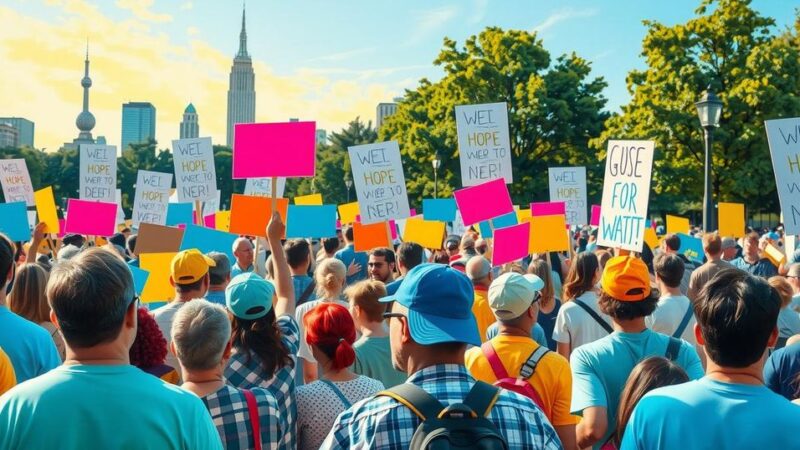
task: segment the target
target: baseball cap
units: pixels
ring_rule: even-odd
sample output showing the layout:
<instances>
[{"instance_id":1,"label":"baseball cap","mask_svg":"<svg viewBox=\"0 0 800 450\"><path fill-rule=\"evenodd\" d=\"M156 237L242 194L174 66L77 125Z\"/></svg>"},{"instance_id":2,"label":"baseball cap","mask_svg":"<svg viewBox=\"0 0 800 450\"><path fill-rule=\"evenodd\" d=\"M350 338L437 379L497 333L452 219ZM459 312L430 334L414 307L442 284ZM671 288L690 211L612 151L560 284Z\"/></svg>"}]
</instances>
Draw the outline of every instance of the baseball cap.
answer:
<instances>
[{"instance_id":1,"label":"baseball cap","mask_svg":"<svg viewBox=\"0 0 800 450\"><path fill-rule=\"evenodd\" d=\"M442 264L425 263L417 266L408 272L397 291L394 295L381 298L381 302L385 303L395 301L407 309L407 318L411 335L415 342L426 345L449 342L460 342L477 346L481 344L476 320L472 312L474 294L472 284L464 274L453 268Z\"/></svg>"},{"instance_id":2,"label":"baseball cap","mask_svg":"<svg viewBox=\"0 0 800 450\"><path fill-rule=\"evenodd\" d=\"M272 300L275 293L275 289L272 283L262 278L254 273L251 272L238 275L231 280L225 291L226 306L237 318L249 320L253 320L261 318L271 311L272 307Z\"/></svg>"},{"instance_id":3,"label":"baseball cap","mask_svg":"<svg viewBox=\"0 0 800 450\"><path fill-rule=\"evenodd\" d=\"M173 281L177 284L190 284L196 282L201 279L208 273L209 267L216 267L216 262L196 249L191 249L179 252L173 258L171 264L171 276Z\"/></svg>"},{"instance_id":4,"label":"baseball cap","mask_svg":"<svg viewBox=\"0 0 800 450\"><path fill-rule=\"evenodd\" d=\"M513 272L503 274L493 281L488 290L488 295L489 305L494 315L501 320L510 320L521 316L531 305L537 299L537 295L544 286L544 283L538 276L530 274L524 276Z\"/></svg>"},{"instance_id":5,"label":"baseball cap","mask_svg":"<svg viewBox=\"0 0 800 450\"><path fill-rule=\"evenodd\" d=\"M601 287L604 292L615 299L628 302L635 302L647 299L650 295L652 290L650 285L648 269L644 262L637 258L630 256L619 256L609 259L605 266L602 277L601 283Z\"/></svg>"}]
</instances>

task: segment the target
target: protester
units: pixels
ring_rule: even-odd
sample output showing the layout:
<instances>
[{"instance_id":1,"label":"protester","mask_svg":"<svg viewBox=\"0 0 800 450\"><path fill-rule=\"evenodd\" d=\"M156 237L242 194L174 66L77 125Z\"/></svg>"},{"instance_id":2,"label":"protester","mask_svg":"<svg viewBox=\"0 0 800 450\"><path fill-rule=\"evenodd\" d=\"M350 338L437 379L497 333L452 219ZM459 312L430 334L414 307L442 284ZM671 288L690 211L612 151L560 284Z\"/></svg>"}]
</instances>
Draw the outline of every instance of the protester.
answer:
<instances>
[{"instance_id":1,"label":"protester","mask_svg":"<svg viewBox=\"0 0 800 450\"><path fill-rule=\"evenodd\" d=\"M737 244L735 239L729 237L725 237L721 239L721 243L722 255L721 259L729 263L738 257L741 249Z\"/></svg>"},{"instance_id":2,"label":"protester","mask_svg":"<svg viewBox=\"0 0 800 450\"><path fill-rule=\"evenodd\" d=\"M135 250L138 237L138 234L131 234L127 239L126 243L126 247L130 258L127 263L129 266L139 267L139 260L138 255Z\"/></svg>"},{"instance_id":3,"label":"protester","mask_svg":"<svg viewBox=\"0 0 800 450\"><path fill-rule=\"evenodd\" d=\"M786 346L774 351L769 357L765 365L763 373L764 379L764 384L771 390L789 400L794 400L800 398L800 344L793 343L789 340Z\"/></svg>"},{"instance_id":4,"label":"protester","mask_svg":"<svg viewBox=\"0 0 800 450\"><path fill-rule=\"evenodd\" d=\"M401 389L421 389L444 405L461 404L475 384L488 395L480 395L490 405L477 413L486 416L507 442L508 448L519 449L562 449L561 444L554 430L538 407L529 399L519 394L504 390L495 391L487 385L475 382L464 366L464 353L467 345L481 345L475 320L470 313L473 293L469 279L453 268L437 264L421 264L410 271L395 296L384 298L382 302L392 302L392 311L385 314L390 320L390 336L393 365L411 375ZM393 393L362 400L338 416L321 447L327 449L350 448L409 448L411 439L421 420L417 414L396 399L406 397ZM455 420L475 420L464 418Z\"/></svg>"},{"instance_id":5,"label":"protester","mask_svg":"<svg viewBox=\"0 0 800 450\"><path fill-rule=\"evenodd\" d=\"M778 349L784 347L788 338L792 336L800 333L800 315L790 307L793 293L792 287L783 276L774 276L768 279L768 284L777 291L781 300L781 307L778 318L777 323L779 335L775 348Z\"/></svg>"},{"instance_id":6,"label":"protester","mask_svg":"<svg viewBox=\"0 0 800 450\"><path fill-rule=\"evenodd\" d=\"M791 303L789 307L794 311L800 313L800 263L794 263L788 267L786 279L792 288L793 295L792 296Z\"/></svg>"},{"instance_id":7,"label":"protester","mask_svg":"<svg viewBox=\"0 0 800 450\"><path fill-rule=\"evenodd\" d=\"M236 261L231 270L231 276L232 278L240 274L248 272L254 272L263 276L263 274L256 267L256 256L254 252L254 247L251 241L245 237L239 237L233 242L232 249Z\"/></svg>"},{"instance_id":8,"label":"protester","mask_svg":"<svg viewBox=\"0 0 800 450\"><path fill-rule=\"evenodd\" d=\"M683 254L679 253L681 246L681 238L676 234L667 234L662 241L661 249L663 253L673 255L681 259L684 264L684 272L679 287L682 295L687 295L691 278L694 270L698 266Z\"/></svg>"},{"instance_id":9,"label":"protester","mask_svg":"<svg viewBox=\"0 0 800 450\"><path fill-rule=\"evenodd\" d=\"M707 233L702 238L704 252L707 261L702 265L693 271L690 278L687 294L689 299L694 300L698 297L699 293L702 289L719 271L735 267L723 259L723 253L722 240L717 233Z\"/></svg>"},{"instance_id":10,"label":"protester","mask_svg":"<svg viewBox=\"0 0 800 450\"><path fill-rule=\"evenodd\" d=\"M231 325L224 307L203 300L197 300L188 304L176 313L171 332L171 339L174 350L180 362L185 381L182 387L200 397L210 414L225 449L256 449L256 439L260 440L261 448L278 448L285 432L286 418L279 415L277 399L267 389L256 387L241 389L225 384L223 373L231 353Z\"/></svg>"},{"instance_id":11,"label":"protester","mask_svg":"<svg viewBox=\"0 0 800 450\"><path fill-rule=\"evenodd\" d=\"M16 385L16 378L11 361L4 351L0 347L0 396Z\"/></svg>"},{"instance_id":12,"label":"protester","mask_svg":"<svg viewBox=\"0 0 800 450\"><path fill-rule=\"evenodd\" d=\"M210 252L206 255L213 260L216 265L209 267L209 285L208 290L204 298L209 301L218 305L225 306L225 290L231 279L231 266L229 257L225 254L220 252Z\"/></svg>"},{"instance_id":13,"label":"protester","mask_svg":"<svg viewBox=\"0 0 800 450\"><path fill-rule=\"evenodd\" d=\"M699 380L654 390L644 396L634 410L623 437L621 449L679 449L688 450L713 448L722 450L757 448L782 449L797 448L797 435L783 430L792 430L800 421L800 408L764 387L762 377L767 349L776 343L778 336L776 324L781 304L778 293L762 279L736 270L726 270L719 273L706 286L694 304L698 325L695 330L698 343L704 346L707 357L706 376Z\"/></svg>"},{"instance_id":14,"label":"protester","mask_svg":"<svg viewBox=\"0 0 800 450\"><path fill-rule=\"evenodd\" d=\"M456 260L461 258L461 255L459 253L459 248L461 240L461 237L457 235L448 235L445 240L443 249L447 252L448 259L448 263Z\"/></svg>"},{"instance_id":15,"label":"protester","mask_svg":"<svg viewBox=\"0 0 800 450\"><path fill-rule=\"evenodd\" d=\"M406 274L412 269L423 262L424 254L424 250L419 244L412 242L403 242L397 249L397 269L400 275L400 276L390 283L386 284L386 290L388 295L394 295Z\"/></svg>"},{"instance_id":16,"label":"protester","mask_svg":"<svg viewBox=\"0 0 800 450\"><path fill-rule=\"evenodd\" d=\"M322 238L322 247L318 253L316 259L316 263L319 264L323 260L327 258L331 258L335 257L335 253L340 249L340 242L338 238L334 237L330 238Z\"/></svg>"},{"instance_id":17,"label":"protester","mask_svg":"<svg viewBox=\"0 0 800 450\"><path fill-rule=\"evenodd\" d=\"M296 305L300 305L314 299L315 284L312 278L308 275L308 271L311 264L311 256L309 242L303 239L293 239L286 242L283 247L286 254L286 258L292 275L292 279L294 294L296 299Z\"/></svg>"},{"instance_id":18,"label":"protester","mask_svg":"<svg viewBox=\"0 0 800 450\"><path fill-rule=\"evenodd\" d=\"M573 392L571 412L583 417L576 428L577 442L580 448L591 446L596 450L600 449L615 429L619 400L629 374L638 363L649 356L666 356L684 369L692 380L703 376L703 368L694 347L682 340L653 332L646 327L645 318L655 310L659 293L651 289L647 267L640 259L630 256L618 256L609 260L603 272L598 306L611 318L614 325L614 333L578 348L571 355L570 364L573 375Z\"/></svg>"},{"instance_id":19,"label":"protester","mask_svg":"<svg viewBox=\"0 0 800 450\"><path fill-rule=\"evenodd\" d=\"M489 305L488 298L488 289L492 282L493 276L491 264L487 259L482 256L475 256L467 261L466 268L466 275L472 283L474 295L473 294L472 313L477 321L478 331L482 342L487 339L487 331L492 323L496 320Z\"/></svg>"},{"instance_id":20,"label":"protester","mask_svg":"<svg viewBox=\"0 0 800 450\"><path fill-rule=\"evenodd\" d=\"M743 238L744 244L743 255L731 261L732 265L739 269L747 272L752 275L759 276L767 279L778 274L778 268L767 258L762 256L759 241L758 233L752 232Z\"/></svg>"},{"instance_id":21,"label":"protester","mask_svg":"<svg viewBox=\"0 0 800 450\"><path fill-rule=\"evenodd\" d=\"M478 254L482 255L486 254L489 248L489 245L487 240L482 238L475 240L475 248Z\"/></svg>"},{"instance_id":22,"label":"protester","mask_svg":"<svg viewBox=\"0 0 800 450\"><path fill-rule=\"evenodd\" d=\"M446 252L442 250L437 250L433 252L431 258L431 262L439 264L443 264L446 265L450 264L449 259ZM451 266L464 273L464 269L463 265L461 267Z\"/></svg>"},{"instance_id":23,"label":"protester","mask_svg":"<svg viewBox=\"0 0 800 450\"><path fill-rule=\"evenodd\" d=\"M475 236L471 233L465 233L462 237L460 242L459 251L460 258L458 258L464 262L464 264L472 258L479 255L478 254L475 248Z\"/></svg>"},{"instance_id":24,"label":"protester","mask_svg":"<svg viewBox=\"0 0 800 450\"><path fill-rule=\"evenodd\" d=\"M347 309L337 304L327 303L318 305L305 316L306 341L321 369L321 377L317 381L298 387L297 394L298 421L297 425L298 449L318 450L337 416L357 401L369 397L382 390L384 386L380 381L353 373L347 368L355 361L355 353L352 346L356 336L355 327Z\"/></svg>"},{"instance_id":25,"label":"protester","mask_svg":"<svg viewBox=\"0 0 800 450\"><path fill-rule=\"evenodd\" d=\"M597 250L594 252L598 259L598 262L601 273L608 261L608 260L612 258L612 254L609 251L605 250Z\"/></svg>"},{"instance_id":26,"label":"protester","mask_svg":"<svg viewBox=\"0 0 800 450\"><path fill-rule=\"evenodd\" d=\"M171 384L179 384L180 378L176 369L165 364L166 357L168 352L166 339L162 334L157 324L146 308L138 308L137 319L138 324L135 338L129 350L129 356L130 364Z\"/></svg>"},{"instance_id":27,"label":"protester","mask_svg":"<svg viewBox=\"0 0 800 450\"><path fill-rule=\"evenodd\" d=\"M173 258L171 262L170 283L175 288L175 298L166 305L155 310L153 315L166 341L169 349L171 344L171 329L174 316L181 307L191 300L205 298L210 282L209 269L216 264L214 260L206 256L195 249L180 251ZM166 360L166 364L178 370L180 366L175 355L169 351Z\"/></svg>"},{"instance_id":28,"label":"protester","mask_svg":"<svg viewBox=\"0 0 800 450\"><path fill-rule=\"evenodd\" d=\"M29 382L18 385L0 398L0 448L63 449L113 448L218 449L222 448L214 426L202 403L196 396L142 372L129 364L129 349L136 336L138 303L129 269L119 257L104 249L91 249L83 252L72 261L59 263L54 269L47 287L47 296L53 310L52 316L63 332L67 353L65 364Z\"/></svg>"},{"instance_id":29,"label":"protester","mask_svg":"<svg viewBox=\"0 0 800 450\"><path fill-rule=\"evenodd\" d=\"M50 314L51 309L46 299L46 288L48 273L40 265L27 263L18 268L12 291L8 296L8 306L11 311L26 319L39 325L49 333L63 362L65 355L65 349L62 334L51 321Z\"/></svg>"},{"instance_id":30,"label":"protester","mask_svg":"<svg viewBox=\"0 0 800 450\"><path fill-rule=\"evenodd\" d=\"M243 274L233 279L226 290L227 308L231 314L232 330L232 352L223 375L229 385L243 390L261 386L274 395L278 403L279 416L285 417L284 435L280 446L292 450L296 445L296 428L297 412L295 398L295 383L299 337L299 328L294 318L295 302L288 264L280 242L286 228L277 212L274 212L267 228L268 241L275 270L274 285L255 274Z\"/></svg>"},{"instance_id":31,"label":"protester","mask_svg":"<svg viewBox=\"0 0 800 450\"><path fill-rule=\"evenodd\" d=\"M358 282L367 278L367 267L368 257L365 252L356 252L354 244L354 230L352 225L347 225L343 231L343 234L346 246L335 253L335 258L342 262L347 269L347 277L346 281L348 285Z\"/></svg>"},{"instance_id":32,"label":"protester","mask_svg":"<svg viewBox=\"0 0 800 450\"><path fill-rule=\"evenodd\" d=\"M645 323L650 330L670 336L682 339L691 344L696 346L696 339L694 335L694 325L696 321L693 314L692 303L689 298L680 292L680 284L684 271L684 262L674 254L666 254L662 253L655 258L654 265L656 282L661 295L653 313L646 318ZM695 271L695 275L702 270L702 267Z\"/></svg>"},{"instance_id":33,"label":"protester","mask_svg":"<svg viewBox=\"0 0 800 450\"><path fill-rule=\"evenodd\" d=\"M580 346L606 336L613 331L610 324L610 319L605 313L601 311L597 303L598 293L597 285L601 277L598 260L593 253L585 252L576 255L575 260L571 266L564 285L563 303L558 313L552 337L557 343L557 351L564 357L569 359L571 353Z\"/></svg>"},{"instance_id":34,"label":"protester","mask_svg":"<svg viewBox=\"0 0 800 450\"><path fill-rule=\"evenodd\" d=\"M509 378L526 380L532 389L528 394L543 411L555 429L564 448L575 449L575 417L569 414L572 391L572 378L568 362L564 357L541 346L531 338L531 330L536 322L544 282L536 275L521 275L514 273L505 273L493 281L488 291L489 304L499 323L499 335L485 342L480 348L472 348L465 353L466 367L475 379L490 383Z\"/></svg>"},{"instance_id":35,"label":"protester","mask_svg":"<svg viewBox=\"0 0 800 450\"><path fill-rule=\"evenodd\" d=\"M407 377L406 373L396 370L392 365L391 352L388 332L384 323L383 314L386 310L386 305L380 302L380 298L387 296L387 290L382 283L370 280L365 280L347 288L343 293L349 301L350 312L356 327L361 336L353 345L355 352L355 360L352 367L354 373L378 380L387 388L404 382Z\"/></svg>"},{"instance_id":36,"label":"protester","mask_svg":"<svg viewBox=\"0 0 800 450\"><path fill-rule=\"evenodd\" d=\"M57 251L57 261L62 262L70 260L77 256L82 250L82 248L78 246L70 244L65 244Z\"/></svg>"},{"instance_id":37,"label":"protester","mask_svg":"<svg viewBox=\"0 0 800 450\"><path fill-rule=\"evenodd\" d=\"M541 326L545 335L547 342L547 347L553 351L557 351L557 343L553 338L553 330L554 332L557 317L562 304L561 300L557 297L556 292L561 292L554 289L553 280L550 269L546 262L539 260L534 260L528 267L527 272L537 276L545 283L541 291L541 299L539 302L539 310L537 324Z\"/></svg>"},{"instance_id":38,"label":"protester","mask_svg":"<svg viewBox=\"0 0 800 450\"><path fill-rule=\"evenodd\" d=\"M385 284L389 284L394 280L395 260L395 254L391 249L385 248L376 248L369 251L368 265L369 279L379 281Z\"/></svg>"}]
</instances>

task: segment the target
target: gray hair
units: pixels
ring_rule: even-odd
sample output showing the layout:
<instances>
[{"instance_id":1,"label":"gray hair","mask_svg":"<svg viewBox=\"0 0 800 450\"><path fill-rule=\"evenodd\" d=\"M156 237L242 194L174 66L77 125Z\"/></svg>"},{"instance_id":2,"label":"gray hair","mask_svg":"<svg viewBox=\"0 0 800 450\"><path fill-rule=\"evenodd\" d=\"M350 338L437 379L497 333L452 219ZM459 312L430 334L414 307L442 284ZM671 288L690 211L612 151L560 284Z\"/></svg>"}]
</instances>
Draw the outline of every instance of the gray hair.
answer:
<instances>
[{"instance_id":1,"label":"gray hair","mask_svg":"<svg viewBox=\"0 0 800 450\"><path fill-rule=\"evenodd\" d=\"M231 273L231 266L229 258L226 254L218 252L210 252L206 255L216 262L216 266L209 268L210 284L213 285L221 285L227 280Z\"/></svg>"},{"instance_id":2,"label":"gray hair","mask_svg":"<svg viewBox=\"0 0 800 450\"><path fill-rule=\"evenodd\" d=\"M171 330L171 335L177 357L183 367L188 370L208 370L220 364L226 347L231 337L231 327L227 312L222 306L214 304L202 299L195 299L183 305L175 315Z\"/></svg>"},{"instance_id":3,"label":"gray hair","mask_svg":"<svg viewBox=\"0 0 800 450\"><path fill-rule=\"evenodd\" d=\"M253 246L252 242L247 238L245 237L239 237L233 242L232 247L232 251L235 252L238 250L239 244L243 242L247 242L252 248Z\"/></svg>"}]
</instances>

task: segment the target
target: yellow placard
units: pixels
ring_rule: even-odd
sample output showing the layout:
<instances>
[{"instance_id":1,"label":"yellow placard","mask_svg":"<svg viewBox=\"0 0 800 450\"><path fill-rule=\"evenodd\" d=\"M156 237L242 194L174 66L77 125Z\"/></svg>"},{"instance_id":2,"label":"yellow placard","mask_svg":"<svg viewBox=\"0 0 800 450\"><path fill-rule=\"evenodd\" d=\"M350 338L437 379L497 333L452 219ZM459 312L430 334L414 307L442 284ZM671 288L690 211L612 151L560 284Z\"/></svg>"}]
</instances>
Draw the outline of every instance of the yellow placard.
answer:
<instances>
[{"instance_id":1,"label":"yellow placard","mask_svg":"<svg viewBox=\"0 0 800 450\"><path fill-rule=\"evenodd\" d=\"M564 215L548 215L544 216L534 216L527 219L531 224L530 228L529 253L543 253L557 251L568 251L570 246L568 236L566 232L566 223Z\"/></svg>"},{"instance_id":2,"label":"yellow placard","mask_svg":"<svg viewBox=\"0 0 800 450\"><path fill-rule=\"evenodd\" d=\"M52 187L48 187L34 192L34 199L38 217L40 222L44 222L46 224L45 233L49 233L56 234L60 232L60 225L58 219Z\"/></svg>"},{"instance_id":3,"label":"yellow placard","mask_svg":"<svg viewBox=\"0 0 800 450\"><path fill-rule=\"evenodd\" d=\"M679 233L689 234L691 226L688 218L678 216L668 215L666 217L666 231L668 234Z\"/></svg>"},{"instance_id":4,"label":"yellow placard","mask_svg":"<svg viewBox=\"0 0 800 450\"><path fill-rule=\"evenodd\" d=\"M150 274L140 297L142 302L146 303L153 302L158 302L171 300L175 295L174 289L170 283L171 262L176 253L171 252L169 253L148 253L140 255L140 268L149 271Z\"/></svg>"},{"instance_id":5,"label":"yellow placard","mask_svg":"<svg viewBox=\"0 0 800 450\"><path fill-rule=\"evenodd\" d=\"M650 227L645 227L644 234L644 239L645 243L649 246L652 251L659 247L660 243L659 239L655 231Z\"/></svg>"},{"instance_id":6,"label":"yellow placard","mask_svg":"<svg viewBox=\"0 0 800 450\"><path fill-rule=\"evenodd\" d=\"M436 250L442 248L442 243L444 239L445 227L445 223L438 221L416 220L408 220L406 223L403 238L404 242L414 242L425 248Z\"/></svg>"},{"instance_id":7,"label":"yellow placard","mask_svg":"<svg viewBox=\"0 0 800 450\"><path fill-rule=\"evenodd\" d=\"M745 217L744 204L738 203L721 203L718 204L718 213L719 235L722 237L729 237L738 238L745 235Z\"/></svg>"},{"instance_id":8,"label":"yellow placard","mask_svg":"<svg viewBox=\"0 0 800 450\"><path fill-rule=\"evenodd\" d=\"M521 223L528 220L531 216L531 212L530 209L520 209L516 211L517 219L518 223Z\"/></svg>"},{"instance_id":9,"label":"yellow placard","mask_svg":"<svg viewBox=\"0 0 800 450\"><path fill-rule=\"evenodd\" d=\"M319 193L313 194L295 197L294 202L295 205L323 205L322 195Z\"/></svg>"},{"instance_id":10,"label":"yellow placard","mask_svg":"<svg viewBox=\"0 0 800 450\"><path fill-rule=\"evenodd\" d=\"M780 267L786 261L786 257L784 253L772 244L768 243L764 251L765 256L777 267Z\"/></svg>"},{"instance_id":11,"label":"yellow placard","mask_svg":"<svg viewBox=\"0 0 800 450\"><path fill-rule=\"evenodd\" d=\"M215 229L223 231L228 232L230 225L230 211L217 211L215 214Z\"/></svg>"},{"instance_id":12,"label":"yellow placard","mask_svg":"<svg viewBox=\"0 0 800 450\"><path fill-rule=\"evenodd\" d=\"M338 206L338 210L340 219L342 225L352 223L356 221L356 216L360 215L360 211L358 202L350 202L352 203L343 204Z\"/></svg>"}]
</instances>

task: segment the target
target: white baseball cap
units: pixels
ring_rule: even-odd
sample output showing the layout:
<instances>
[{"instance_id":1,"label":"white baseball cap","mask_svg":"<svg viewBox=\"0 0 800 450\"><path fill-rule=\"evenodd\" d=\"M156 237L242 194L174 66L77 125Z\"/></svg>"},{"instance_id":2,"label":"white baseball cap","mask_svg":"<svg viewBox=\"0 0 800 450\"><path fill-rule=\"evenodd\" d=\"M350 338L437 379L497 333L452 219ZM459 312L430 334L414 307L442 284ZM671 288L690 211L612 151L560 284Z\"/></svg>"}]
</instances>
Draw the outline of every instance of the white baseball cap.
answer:
<instances>
[{"instance_id":1,"label":"white baseball cap","mask_svg":"<svg viewBox=\"0 0 800 450\"><path fill-rule=\"evenodd\" d=\"M489 305L495 317L501 320L510 320L521 316L531 305L534 301L538 300L538 294L544 287L544 283L538 276L530 274L522 275L512 272L500 276L492 282L488 290Z\"/></svg>"}]
</instances>

